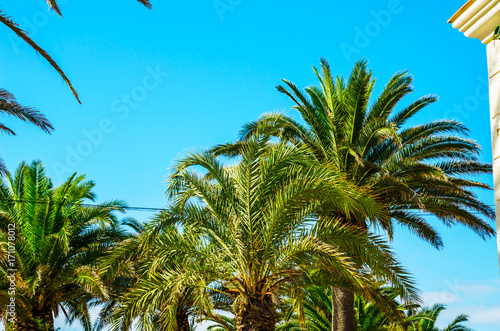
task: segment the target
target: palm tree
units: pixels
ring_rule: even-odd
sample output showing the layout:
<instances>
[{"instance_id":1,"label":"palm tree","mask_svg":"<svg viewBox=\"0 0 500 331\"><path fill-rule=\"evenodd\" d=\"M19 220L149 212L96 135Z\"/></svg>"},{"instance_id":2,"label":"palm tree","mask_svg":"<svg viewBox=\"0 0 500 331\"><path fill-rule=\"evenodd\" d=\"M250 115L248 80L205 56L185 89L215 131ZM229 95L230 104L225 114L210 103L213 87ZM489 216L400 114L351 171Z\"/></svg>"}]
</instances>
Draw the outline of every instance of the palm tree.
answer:
<instances>
[{"instance_id":1,"label":"palm tree","mask_svg":"<svg viewBox=\"0 0 500 331\"><path fill-rule=\"evenodd\" d=\"M356 294L354 306L355 314L355 331L380 331L397 330L420 331L473 331L461 323L469 321L466 314L462 314L458 316L444 329L440 329L435 326L435 322L439 315L446 307L441 304L437 304L430 308L420 307L413 305L401 305L395 300L396 296L390 288L384 288L380 290L385 294L387 300L399 305L399 309L405 312L405 319L402 321L391 321L390 317L373 302L366 299ZM304 313L306 330L317 331L331 331L331 302L332 293L329 288L324 287L312 287L307 290L306 302L304 306ZM297 314L295 313L288 319L283 320L277 328L277 331L298 331L302 330Z\"/></svg>"},{"instance_id":2,"label":"palm tree","mask_svg":"<svg viewBox=\"0 0 500 331\"><path fill-rule=\"evenodd\" d=\"M97 261L110 248L120 240L126 237L114 215L114 211L123 211L124 204L119 201L112 201L95 206L84 205L86 201L94 201L93 182L84 180L84 176L73 175L60 186L54 187L50 178L45 175L45 170L41 162L35 161L30 164L21 163L14 176L7 172L6 178L0 180L0 247L5 248L15 242L15 250L10 249L10 259L1 259L0 278L0 313L5 325L16 330L54 330L54 318L62 311L69 323L79 319L86 330L91 330L88 303L97 298L107 299L108 293L98 274ZM6 314L11 298L15 298L16 312L14 321ZM11 281L15 283L15 293L9 293L9 285ZM14 228L15 236L11 233Z\"/></svg>"},{"instance_id":3,"label":"palm tree","mask_svg":"<svg viewBox=\"0 0 500 331\"><path fill-rule=\"evenodd\" d=\"M234 319L230 317L219 315L217 319L214 319L210 318L209 320L213 322L215 322L215 324L209 325L207 328L208 331L235 331Z\"/></svg>"},{"instance_id":4,"label":"palm tree","mask_svg":"<svg viewBox=\"0 0 500 331\"><path fill-rule=\"evenodd\" d=\"M123 297L132 287L137 278L136 272L138 264L143 262L137 259L141 234L144 230L144 224L132 218L127 218L122 221L122 225L128 227L131 231L127 231L127 237L117 243L110 252L98 260L98 262L101 279L108 289L108 297L104 300L96 300L91 304L100 308L99 314L93 326L93 331L103 330L110 322L113 311L119 306ZM115 262L113 272L109 267L109 261ZM126 252L126 257L123 256Z\"/></svg>"},{"instance_id":5,"label":"palm tree","mask_svg":"<svg viewBox=\"0 0 500 331\"><path fill-rule=\"evenodd\" d=\"M313 271L312 279L329 284L348 281L356 292L372 297L377 295L372 274L394 285L405 300L419 300L407 273L394 258L388 246L382 239L363 230L341 225L334 218L324 217L319 223L316 216L320 210L332 208L345 210L349 215L378 216L379 209L371 197L344 180L342 176L325 168L311 167L310 156L302 150L282 143L272 144L267 139L253 138L246 142L239 164L226 167L208 151L192 152L178 162L168 180L167 194L174 209L173 216L165 219L165 223L179 227L186 235L182 241L175 242L176 237L172 236L166 244L156 246L157 265L179 256L189 263L182 267L161 270L152 274L150 284L140 289L145 291L122 307L123 314L130 316L129 310L153 302L154 311L161 307L162 298L167 298L177 291L188 288L205 289L213 291L223 287L233 302L232 310L236 330L274 330L281 299L285 294L300 304L306 277Z\"/></svg>"},{"instance_id":6,"label":"palm tree","mask_svg":"<svg viewBox=\"0 0 500 331\"><path fill-rule=\"evenodd\" d=\"M25 31L7 15L0 8L0 22L2 23L15 33L17 36L23 40L30 46L50 64L60 75L69 87L77 100L80 104L80 102L77 91L75 90L70 81L63 71L59 66L47 52L31 39ZM46 0L46 1L50 8L56 12L60 16L62 16L61 12L59 8L57 0ZM151 8L150 0L137 0L149 9Z\"/></svg>"},{"instance_id":7,"label":"palm tree","mask_svg":"<svg viewBox=\"0 0 500 331\"><path fill-rule=\"evenodd\" d=\"M300 325L303 324L306 330L323 331L327 331L331 330L332 312L332 302L330 289L326 286L312 286L307 288L306 288L303 308L305 321L301 322L297 313L291 310L287 317L286 314L283 319L276 329L278 331L299 331L305 329Z\"/></svg>"},{"instance_id":8,"label":"palm tree","mask_svg":"<svg viewBox=\"0 0 500 331\"><path fill-rule=\"evenodd\" d=\"M307 330L316 331L328 331L332 330L332 293L331 288L323 286L321 287L311 287L307 289L307 294L304 306L305 325ZM403 330L405 325L405 321L399 321L392 323L389 316L373 302L365 300L362 296L355 295L354 305L355 317L355 331L388 331L390 326L394 328L399 325ZM291 315L291 319L285 319L277 328L278 331L298 331L302 330L297 313ZM389 294L385 298L397 305L394 299L395 296Z\"/></svg>"},{"instance_id":9,"label":"palm tree","mask_svg":"<svg viewBox=\"0 0 500 331\"><path fill-rule=\"evenodd\" d=\"M411 324L407 331L474 331L461 323L468 322L468 315L464 314L461 314L454 319L448 326L443 329L440 329L434 325L441 312L445 310L446 306L438 303L429 308L420 308L415 315L409 314L407 319L409 320Z\"/></svg>"},{"instance_id":10,"label":"palm tree","mask_svg":"<svg viewBox=\"0 0 500 331\"><path fill-rule=\"evenodd\" d=\"M216 146L212 151L217 155L235 156L240 154L246 140L257 134L271 135L298 148L307 148L315 163L338 171L346 176L349 181L373 195L390 216L386 219L373 219L351 217L340 209L337 214L344 224L351 224L364 228L373 226L384 229L391 239L395 224L405 227L437 248L443 247L442 239L431 224L422 216L422 212L433 215L447 226L459 224L471 229L482 238L489 238L496 232L480 215L492 220L495 216L492 208L479 200L472 190L476 188L491 189L487 184L472 180L468 176L491 173L491 165L482 163L477 158L481 148L476 142L465 137L467 130L464 125L455 121L441 120L414 126L405 124L422 109L436 101L436 96L425 96L400 109L399 102L413 91L412 77L405 71L394 74L377 98L372 97L375 81L364 60L356 62L347 81L341 76L333 77L328 62L321 60L321 73L314 67L320 86L307 87L304 94L291 81L283 80L286 86L278 86L278 91L288 96L295 104L293 108L298 111L305 124L300 123L282 113L265 114L258 120L244 126L237 142ZM335 315L333 329L342 331L354 329L353 292L338 287L335 291Z\"/></svg>"}]
</instances>

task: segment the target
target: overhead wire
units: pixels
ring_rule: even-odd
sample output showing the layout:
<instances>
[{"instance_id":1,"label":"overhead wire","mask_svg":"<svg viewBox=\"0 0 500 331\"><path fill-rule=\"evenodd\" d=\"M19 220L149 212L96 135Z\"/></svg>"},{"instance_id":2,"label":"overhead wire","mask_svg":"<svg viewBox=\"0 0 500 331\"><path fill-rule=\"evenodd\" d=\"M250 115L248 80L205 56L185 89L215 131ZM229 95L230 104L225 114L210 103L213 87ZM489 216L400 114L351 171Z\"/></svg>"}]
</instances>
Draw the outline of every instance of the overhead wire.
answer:
<instances>
[{"instance_id":1,"label":"overhead wire","mask_svg":"<svg viewBox=\"0 0 500 331\"><path fill-rule=\"evenodd\" d=\"M119 206L120 209L133 211L144 212L159 212L166 211L168 208L151 207L137 206ZM23 203L47 204L56 203L64 203L64 201L59 202L51 201L37 201L33 200L13 199L14 200L8 199L0 199L0 201ZM103 206L102 204L82 203L72 204L78 206L98 208L109 208L109 206ZM421 216L432 216L432 213L421 212L417 212L412 215ZM474 210L470 210L471 214L478 215L482 215L483 213ZM494 208L494 205L486 205L493 208Z\"/></svg>"}]
</instances>

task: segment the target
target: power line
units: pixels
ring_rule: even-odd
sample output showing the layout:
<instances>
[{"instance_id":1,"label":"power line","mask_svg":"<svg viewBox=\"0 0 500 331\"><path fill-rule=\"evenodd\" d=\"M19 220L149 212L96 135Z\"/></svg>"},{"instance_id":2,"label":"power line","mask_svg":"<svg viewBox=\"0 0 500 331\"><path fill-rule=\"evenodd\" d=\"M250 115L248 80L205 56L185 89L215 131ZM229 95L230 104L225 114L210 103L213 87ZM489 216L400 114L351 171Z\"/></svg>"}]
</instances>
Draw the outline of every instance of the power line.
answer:
<instances>
[{"instance_id":1,"label":"power line","mask_svg":"<svg viewBox=\"0 0 500 331\"><path fill-rule=\"evenodd\" d=\"M166 211L166 208L147 207L137 206L111 206L115 207L126 210L138 211L151 212L157 212ZM9 202L21 203L25 203L44 204L44 205L51 204L64 204L65 201L58 202L54 201L46 201L24 200L20 200L0 199L0 201ZM90 207L99 208L109 208L110 206L104 206L100 204L80 203L65 203L70 204L76 206Z\"/></svg>"},{"instance_id":2,"label":"power line","mask_svg":"<svg viewBox=\"0 0 500 331\"><path fill-rule=\"evenodd\" d=\"M166 211L166 208L151 207L135 206L122 206L124 207L119 207L120 209L143 212L159 212ZM0 201L11 202L23 203L46 204L54 204L58 203L61 204L65 203L64 201L60 202L56 202L52 201L50 202L46 201L24 200L20 200L0 199ZM82 203L77 204L71 204L77 206L100 208L109 208L109 207L98 204ZM412 215L419 216L433 216L432 213L420 212L416 212ZM482 215L483 213L474 210L470 210L471 214L478 215ZM486 205L494 209L495 205Z\"/></svg>"}]
</instances>

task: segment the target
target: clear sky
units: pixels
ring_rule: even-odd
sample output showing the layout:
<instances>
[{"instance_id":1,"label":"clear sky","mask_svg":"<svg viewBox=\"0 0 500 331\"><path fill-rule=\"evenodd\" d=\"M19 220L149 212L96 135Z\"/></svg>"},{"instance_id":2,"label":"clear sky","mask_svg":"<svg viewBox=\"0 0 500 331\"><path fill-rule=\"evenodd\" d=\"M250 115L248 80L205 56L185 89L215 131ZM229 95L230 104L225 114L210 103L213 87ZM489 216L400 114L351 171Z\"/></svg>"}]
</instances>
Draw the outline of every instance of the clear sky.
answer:
<instances>
[{"instance_id":1,"label":"clear sky","mask_svg":"<svg viewBox=\"0 0 500 331\"><path fill-rule=\"evenodd\" d=\"M57 184L76 171L97 182L96 190L100 201L115 198L123 199L131 206L165 207L164 180L171 163L182 151L194 147L206 147L234 139L241 125L268 111L284 110L295 116L288 99L274 90L282 77L294 81L301 88L317 83L310 67L318 65L321 57L328 59L334 72L347 74L357 59L366 57L378 80L378 91L397 70L408 69L415 78L415 93L402 103L408 103L425 94L438 94L441 100L421 113L417 121L422 122L451 117L465 122L471 131L470 135L484 147L483 161L491 161L486 55L485 46L475 39L468 39L446 22L466 1L390 0L331 1L325 0L291 1L235 0L181 1L152 0L153 10L149 11L133 0L60 0L62 19L49 12L44 1L3 1L3 7L63 68L80 94L82 105L78 104L58 74L35 52L19 40L5 26L0 26L0 86L15 94L22 104L34 106L48 116L56 130L49 136L34 127L9 119L0 119L15 129L17 137L1 136L0 153L11 172L23 160L41 159ZM395 248L401 260L415 275L427 304L441 302L449 305L439 322L443 326L459 313L468 313L471 319L470 326L481 331L499 330L500 321L500 282L495 240L483 241L467 229L458 227L450 229L437 225L444 237L445 248L439 252L402 229L396 233ZM481 192L481 197L489 204L493 203L493 192ZM148 220L149 213L133 213L139 220ZM64 330L80 330L75 323L71 328L60 323Z\"/></svg>"}]
</instances>

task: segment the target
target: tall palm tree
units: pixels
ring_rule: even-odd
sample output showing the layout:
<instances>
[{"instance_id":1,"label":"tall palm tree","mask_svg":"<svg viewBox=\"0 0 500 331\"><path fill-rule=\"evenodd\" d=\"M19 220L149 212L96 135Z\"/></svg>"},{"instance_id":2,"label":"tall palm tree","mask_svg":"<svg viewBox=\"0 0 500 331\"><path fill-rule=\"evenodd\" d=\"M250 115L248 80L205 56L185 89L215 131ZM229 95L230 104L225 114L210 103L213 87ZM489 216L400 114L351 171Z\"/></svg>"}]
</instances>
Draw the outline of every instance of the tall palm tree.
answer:
<instances>
[{"instance_id":1,"label":"tall palm tree","mask_svg":"<svg viewBox=\"0 0 500 331\"><path fill-rule=\"evenodd\" d=\"M167 192L177 217L167 218L165 222L188 230L186 238L175 244L173 237L167 245L159 245L155 253L161 262L179 255L189 262L185 267L166 270L152 274L156 284L150 284L144 294L122 308L124 313L143 302L152 302L152 295L168 296L170 292L188 287L214 290L222 286L233 302L236 330L274 330L281 297L286 294L300 304L305 284L304 277L315 270L320 270L311 279L329 284L348 281L356 292L372 297L377 295L372 274L394 285L405 300L418 300L418 296L407 273L394 258L388 246L382 239L363 230L341 225L334 218L324 217L319 223L316 216L320 210L332 208L345 210L349 214L366 217L379 216L379 208L369 195L350 184L340 175L325 168L311 167L310 156L302 150L282 143L272 144L266 139L252 138L245 143L239 164L226 167L208 151L194 152L179 160L169 178Z\"/></svg>"},{"instance_id":2,"label":"tall palm tree","mask_svg":"<svg viewBox=\"0 0 500 331\"><path fill-rule=\"evenodd\" d=\"M54 318L62 311L67 321L81 320L85 330L91 330L88 303L97 298L107 298L108 293L98 274L97 261L110 248L126 236L116 219L114 211L123 211L124 204L119 201L112 201L95 206L84 205L86 201L94 201L93 182L84 180L84 176L72 176L60 186L54 187L41 162L35 161L30 164L21 163L14 176L7 172L6 178L0 180L0 247L4 248L15 242L15 250L10 250L11 259L1 259L0 278L0 312L3 323L16 330L54 330ZM16 312L15 321L7 319L7 304L15 297ZM15 283L15 293L8 293L11 280ZM15 238L8 232L14 228Z\"/></svg>"},{"instance_id":3,"label":"tall palm tree","mask_svg":"<svg viewBox=\"0 0 500 331\"><path fill-rule=\"evenodd\" d=\"M443 244L440 236L422 213L433 215L447 226L462 225L471 229L482 238L489 238L496 232L481 216L489 220L494 219L494 210L477 198L472 189L491 189L487 184L472 180L469 176L491 173L491 165L479 162L480 145L466 137L467 129L462 123L449 120L440 120L414 126L405 125L420 111L437 100L436 96L425 96L403 107L399 106L400 101L413 91L412 77L405 71L393 75L378 97L373 96L375 81L364 60L356 63L347 80L341 76L333 77L327 60L321 60L321 72L314 68L320 86L307 87L304 93L291 82L283 79L285 86L278 86L278 91L290 97L305 124L301 123L282 113L265 114L258 120L244 126L237 142L216 146L212 151L216 154L235 156L240 154L245 141L257 134L272 135L298 148L307 148L315 163L333 169L345 175L350 182L372 194L389 215L388 219L373 219L351 217L342 210L338 210L338 217L345 223L367 228L373 226L384 229L392 239L395 224L405 227L437 248L441 248ZM353 292L337 287L335 295L335 308L334 329L342 331L354 329Z\"/></svg>"},{"instance_id":4,"label":"tall palm tree","mask_svg":"<svg viewBox=\"0 0 500 331\"><path fill-rule=\"evenodd\" d=\"M30 46L50 64L60 75L69 87L74 95L78 102L80 102L77 91L75 90L67 76L55 61L48 53L29 37L27 33L15 22L6 14L0 8L0 23L2 23L15 33L17 36L23 40ZM63 16L59 8L57 0L46 0L46 1L50 8L56 12L59 16ZM149 9L151 8L150 0L137 0Z\"/></svg>"}]
</instances>

